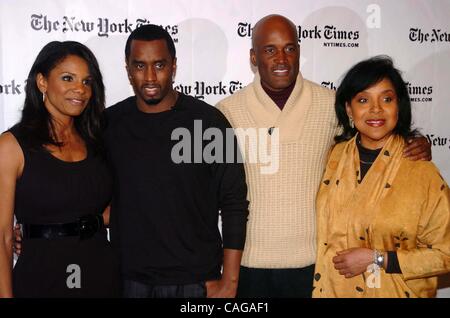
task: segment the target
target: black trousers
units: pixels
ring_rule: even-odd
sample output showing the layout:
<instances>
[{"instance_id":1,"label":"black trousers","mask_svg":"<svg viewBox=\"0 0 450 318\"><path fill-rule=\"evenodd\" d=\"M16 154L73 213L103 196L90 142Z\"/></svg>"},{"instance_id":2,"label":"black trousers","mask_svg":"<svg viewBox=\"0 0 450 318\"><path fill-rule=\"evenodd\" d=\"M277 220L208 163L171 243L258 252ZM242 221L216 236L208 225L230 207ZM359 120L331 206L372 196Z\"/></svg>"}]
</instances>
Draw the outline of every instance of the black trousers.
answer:
<instances>
[{"instance_id":1,"label":"black trousers","mask_svg":"<svg viewBox=\"0 0 450 318\"><path fill-rule=\"evenodd\" d=\"M206 287L204 282L191 284L171 285L148 285L143 283L130 280L123 280L123 297L126 298L206 298Z\"/></svg>"},{"instance_id":2,"label":"black trousers","mask_svg":"<svg viewBox=\"0 0 450 318\"><path fill-rule=\"evenodd\" d=\"M248 268L241 265L237 295L238 298L311 298L312 293L314 270L314 264L304 268L270 269Z\"/></svg>"}]
</instances>

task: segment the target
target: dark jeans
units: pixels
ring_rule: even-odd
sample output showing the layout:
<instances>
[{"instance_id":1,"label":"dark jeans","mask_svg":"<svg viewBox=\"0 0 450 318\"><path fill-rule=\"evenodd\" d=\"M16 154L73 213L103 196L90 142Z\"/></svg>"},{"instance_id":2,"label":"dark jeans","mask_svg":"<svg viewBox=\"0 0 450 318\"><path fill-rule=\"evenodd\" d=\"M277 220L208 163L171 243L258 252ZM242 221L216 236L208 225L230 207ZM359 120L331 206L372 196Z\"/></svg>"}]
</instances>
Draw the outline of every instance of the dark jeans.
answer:
<instances>
[{"instance_id":1,"label":"dark jeans","mask_svg":"<svg viewBox=\"0 0 450 318\"><path fill-rule=\"evenodd\" d=\"M139 282L128 280L123 280L123 297L126 298L206 298L206 287L204 282L191 284L173 285L149 285Z\"/></svg>"},{"instance_id":2,"label":"dark jeans","mask_svg":"<svg viewBox=\"0 0 450 318\"><path fill-rule=\"evenodd\" d=\"M268 269L250 268L241 266L239 280L237 295L238 298L311 298L312 293L314 270L315 266L314 264L304 268L282 269Z\"/></svg>"}]
</instances>

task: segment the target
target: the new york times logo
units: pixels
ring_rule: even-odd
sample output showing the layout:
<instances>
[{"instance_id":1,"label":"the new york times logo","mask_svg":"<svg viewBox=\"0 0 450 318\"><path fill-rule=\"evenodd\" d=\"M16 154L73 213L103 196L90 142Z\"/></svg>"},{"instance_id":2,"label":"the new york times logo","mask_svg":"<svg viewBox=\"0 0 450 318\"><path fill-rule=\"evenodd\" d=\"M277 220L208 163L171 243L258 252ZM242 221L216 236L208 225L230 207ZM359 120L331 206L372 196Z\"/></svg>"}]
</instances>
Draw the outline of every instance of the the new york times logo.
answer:
<instances>
[{"instance_id":1,"label":"the new york times logo","mask_svg":"<svg viewBox=\"0 0 450 318\"><path fill-rule=\"evenodd\" d=\"M413 42L417 42L420 44L427 42L433 43L438 42L440 43L445 42L450 42L450 33L444 31L440 29L432 29L431 32L424 32L422 29L418 28L410 28L409 39L409 40Z\"/></svg>"},{"instance_id":2,"label":"the new york times logo","mask_svg":"<svg viewBox=\"0 0 450 318\"><path fill-rule=\"evenodd\" d=\"M450 148L450 137L446 137L441 135L437 135L433 133L429 134L426 134L426 136L430 144L435 147L447 147L449 150Z\"/></svg>"},{"instance_id":3,"label":"the new york times logo","mask_svg":"<svg viewBox=\"0 0 450 318\"><path fill-rule=\"evenodd\" d=\"M107 18L99 18L94 22L72 16L64 16L60 19L50 19L47 15L39 14L31 14L31 28L36 31L44 31L48 33L55 32L61 32L65 33L70 32L83 32L87 33L96 32L99 37L107 37L113 34L127 34L131 32L142 25L151 23L150 19L139 18L134 21L130 21L128 18L118 21ZM178 25L161 25L172 37L178 34ZM174 42L178 42L178 39L174 38Z\"/></svg>"},{"instance_id":4,"label":"the new york times logo","mask_svg":"<svg viewBox=\"0 0 450 318\"><path fill-rule=\"evenodd\" d=\"M432 102L432 98L433 88L432 86L422 85L414 85L409 82L406 82L406 84L410 98L411 102L419 102L423 103L428 102ZM337 88L334 82L332 81L322 81L321 86L328 88L332 90L337 90Z\"/></svg>"},{"instance_id":5,"label":"the new york times logo","mask_svg":"<svg viewBox=\"0 0 450 318\"><path fill-rule=\"evenodd\" d=\"M432 102L433 86L413 84L409 82L406 82L407 87L411 102L420 102L418 103Z\"/></svg>"},{"instance_id":6,"label":"the new york times logo","mask_svg":"<svg viewBox=\"0 0 450 318\"><path fill-rule=\"evenodd\" d=\"M188 85L180 84L174 87L176 90L180 92L188 95L192 95L197 98L202 99L209 95L218 95L220 96L225 95L229 95L233 94L236 90L242 89L243 85L240 81L231 81L227 84L224 84L221 80L219 83L215 84L206 83L202 81L197 81L192 85Z\"/></svg>"},{"instance_id":7,"label":"the new york times logo","mask_svg":"<svg viewBox=\"0 0 450 318\"><path fill-rule=\"evenodd\" d=\"M337 90L337 87L336 87L334 82L332 81L322 81L321 84L321 86L328 88L335 91Z\"/></svg>"},{"instance_id":8,"label":"the new york times logo","mask_svg":"<svg viewBox=\"0 0 450 318\"><path fill-rule=\"evenodd\" d=\"M359 43L355 42L359 39L360 35L359 30L344 30L337 27L333 25L327 25L320 27L316 25L312 28L308 28L300 26L297 26L298 30L299 44L304 40L310 39L311 40L327 40L322 44L326 47L359 47ZM245 22L239 22L238 25L237 32L238 36L243 37L251 37L253 29L251 23Z\"/></svg>"},{"instance_id":9,"label":"the new york times logo","mask_svg":"<svg viewBox=\"0 0 450 318\"><path fill-rule=\"evenodd\" d=\"M12 81L3 82L5 83L0 82L0 94L9 95L18 95L22 94L25 84L18 84L15 79L10 80Z\"/></svg>"}]
</instances>

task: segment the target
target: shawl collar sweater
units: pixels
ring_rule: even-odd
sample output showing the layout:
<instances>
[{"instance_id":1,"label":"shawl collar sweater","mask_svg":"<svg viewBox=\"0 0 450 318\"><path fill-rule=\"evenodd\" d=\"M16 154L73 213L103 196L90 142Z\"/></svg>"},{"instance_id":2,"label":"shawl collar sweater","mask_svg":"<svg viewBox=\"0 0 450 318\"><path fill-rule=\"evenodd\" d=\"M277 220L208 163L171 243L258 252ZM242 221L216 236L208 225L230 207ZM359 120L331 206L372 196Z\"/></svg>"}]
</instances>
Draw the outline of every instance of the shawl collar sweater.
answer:
<instances>
[{"instance_id":1,"label":"shawl collar sweater","mask_svg":"<svg viewBox=\"0 0 450 318\"><path fill-rule=\"evenodd\" d=\"M262 173L263 163L245 161L246 177L249 189L248 198L250 202L246 241L242 261L243 266L254 268L301 268L313 264L316 258L315 215L314 207L315 197L324 169L328 151L338 130L333 106L334 100L334 92L321 86L306 80L299 74L294 88L282 111L265 92L260 82L260 75L256 74L253 82L241 90L219 102L217 106L225 115L235 130L240 129L256 128L266 132L272 127L279 128L279 148L278 169L273 173L268 174ZM249 151L249 144L240 144L242 153Z\"/></svg>"}]
</instances>

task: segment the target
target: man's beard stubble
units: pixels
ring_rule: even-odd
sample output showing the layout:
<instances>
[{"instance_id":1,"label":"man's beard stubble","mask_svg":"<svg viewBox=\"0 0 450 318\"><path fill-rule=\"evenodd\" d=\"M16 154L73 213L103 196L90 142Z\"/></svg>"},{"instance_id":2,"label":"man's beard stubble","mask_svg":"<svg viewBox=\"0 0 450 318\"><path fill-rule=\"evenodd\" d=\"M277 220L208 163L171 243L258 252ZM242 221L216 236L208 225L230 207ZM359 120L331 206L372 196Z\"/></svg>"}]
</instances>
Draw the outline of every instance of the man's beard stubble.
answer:
<instances>
[{"instance_id":1,"label":"man's beard stubble","mask_svg":"<svg viewBox=\"0 0 450 318\"><path fill-rule=\"evenodd\" d=\"M160 98L158 99L147 99L146 98L145 103L150 106L156 105L160 103L162 99Z\"/></svg>"}]
</instances>

